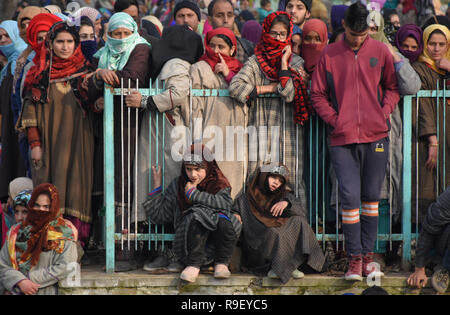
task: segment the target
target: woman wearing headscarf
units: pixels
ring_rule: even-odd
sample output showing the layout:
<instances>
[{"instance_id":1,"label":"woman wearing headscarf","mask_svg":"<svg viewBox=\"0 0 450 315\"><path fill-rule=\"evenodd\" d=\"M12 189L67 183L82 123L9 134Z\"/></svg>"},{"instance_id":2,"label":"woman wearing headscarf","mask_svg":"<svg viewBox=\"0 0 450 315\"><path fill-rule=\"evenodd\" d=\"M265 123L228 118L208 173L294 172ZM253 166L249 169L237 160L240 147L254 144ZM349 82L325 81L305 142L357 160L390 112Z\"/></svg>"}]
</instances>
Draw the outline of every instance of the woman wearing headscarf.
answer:
<instances>
[{"instance_id":1,"label":"woman wearing headscarf","mask_svg":"<svg viewBox=\"0 0 450 315\"><path fill-rule=\"evenodd\" d=\"M1 135L2 153L0 165L0 199L5 201L8 196L8 184L14 179L18 177L26 176L26 158L22 154L20 147L20 138L13 128L18 116L20 109L16 108L20 104L12 95L12 91L16 89L13 85L13 77L16 67L16 62L19 55L24 51L27 46L19 35L19 30L16 21L7 20L0 23L0 50L9 62L3 68L0 73L0 96L2 100L0 103L0 113L2 117L1 124Z\"/></svg>"},{"instance_id":2,"label":"woman wearing headscarf","mask_svg":"<svg viewBox=\"0 0 450 315\"><path fill-rule=\"evenodd\" d=\"M61 207L65 216L70 219L80 232L81 245L87 244L92 220L91 205L91 198L93 175L93 149L92 106L88 101L86 89L81 84L91 70L90 65L82 54L78 32L75 27L70 26L64 22L58 22L52 26L40 48L39 59L35 65L29 71L25 80L24 97L24 107L17 126L18 130L26 133L31 149L33 183L37 185L43 183L50 182L59 187L60 193Z\"/></svg>"},{"instance_id":3,"label":"woman wearing headscarf","mask_svg":"<svg viewBox=\"0 0 450 315\"><path fill-rule=\"evenodd\" d=\"M102 109L103 97L105 83L116 88L121 86L122 79L124 88L135 88L138 79L140 88L148 87L150 66L149 64L150 44L138 34L138 26L132 17L126 13L121 12L113 15L109 21L107 39L104 47L93 56L98 59L98 68L96 74L89 79L89 99L96 100L95 108ZM122 209L128 210L128 204L133 201L128 199L128 190L130 186L130 194L132 197L133 178L124 175L122 183L122 172L127 175L127 164L132 164L135 158L136 132L137 125L142 119L144 113L139 111L138 122L133 114L129 123L126 108L121 108L120 96L114 96L114 139L115 199L117 210L116 222L120 222ZM94 129L98 131L98 150L95 154L99 162L103 161L103 123L102 119L97 119ZM117 251L119 257L123 257L123 261L129 261L128 257L134 253L127 248L122 251ZM101 167L95 176L97 184L102 186L103 170ZM126 265L122 271L135 268L134 264ZM122 161L121 146L122 137L123 138L124 158ZM122 201L122 186L126 197ZM129 143L127 136L121 137L130 133ZM123 121L123 129L121 129L121 117ZM120 228L118 223L115 228Z\"/></svg>"},{"instance_id":4,"label":"woman wearing headscarf","mask_svg":"<svg viewBox=\"0 0 450 315\"><path fill-rule=\"evenodd\" d=\"M419 172L419 182L415 183L415 176L413 176L413 196L418 193L418 215L419 223L423 221L428 207L445 188L450 185L450 159L445 158L445 169L443 163L443 155L450 156L450 138L447 133L450 128L450 116L448 110L448 104L437 103L435 98L420 98L417 117L415 108L413 111L413 143L418 143L418 157L413 149L413 160L412 165L416 165L416 159L418 159L418 170L413 173ZM427 27L424 31L423 37L424 45L423 53L418 57L418 62L414 63L413 67L419 75L422 82L421 90L428 90L443 89L444 79L450 70L450 31L446 26L435 24ZM444 168L446 182L443 182ZM416 192L416 184L421 188ZM446 110L446 117L444 122L444 110ZM417 216L412 215L414 222ZM417 104L414 99L412 104ZM418 133L418 139L414 136ZM413 206L414 214L416 208ZM444 130L447 131L444 137Z\"/></svg>"},{"instance_id":5,"label":"woman wearing headscarf","mask_svg":"<svg viewBox=\"0 0 450 315\"><path fill-rule=\"evenodd\" d=\"M8 292L12 294L39 295L56 295L58 291L58 282L64 279L74 270L77 259L76 242L76 232L61 216L59 194L55 186L46 183L38 186L34 189L28 205L28 214L25 221L13 226L8 233L7 240L0 253L0 281Z\"/></svg>"},{"instance_id":6,"label":"woman wearing headscarf","mask_svg":"<svg viewBox=\"0 0 450 315\"><path fill-rule=\"evenodd\" d=\"M214 277L219 278L228 278L230 274L228 265L241 229L240 217L236 216L232 210L232 200L230 194L230 184L218 166L212 153L204 146L199 143L191 146L183 153L181 170L179 177L173 180L167 189L163 192L161 185L161 171L152 165L154 190L150 192L144 204L149 220L157 224L172 223L175 229L174 250L177 256L186 267L180 275L181 279L190 282L195 282L200 271L200 267L214 264Z\"/></svg>"},{"instance_id":7,"label":"woman wearing headscarf","mask_svg":"<svg viewBox=\"0 0 450 315\"><path fill-rule=\"evenodd\" d=\"M248 119L248 128L256 131L249 137L248 177L254 176L258 168L266 162L284 161L285 165L291 170L289 178L289 186L293 191L298 186L298 194L302 201L302 205L306 207L306 193L303 178L303 125L309 118L309 110L307 104L307 95L305 82L300 73L304 73L302 58L291 53L291 40L293 29L293 22L287 13L278 11L269 15L264 21L262 37L255 50L255 55L250 57L238 74L234 77L229 86L230 96L237 100L240 104L248 104L249 108ZM258 95L276 93L280 97L257 97ZM259 139L254 139L256 134Z\"/></svg>"},{"instance_id":8,"label":"woman wearing headscarf","mask_svg":"<svg viewBox=\"0 0 450 315\"><path fill-rule=\"evenodd\" d=\"M423 33L421 29L417 25L411 24L408 24L401 26L396 35L395 44L396 47L402 55L409 59L410 63L412 64L417 61L417 60L423 51Z\"/></svg>"},{"instance_id":9,"label":"woman wearing headscarf","mask_svg":"<svg viewBox=\"0 0 450 315\"><path fill-rule=\"evenodd\" d=\"M311 75L314 70L319 58L322 51L326 46L328 42L328 36L327 27L325 23L321 20L317 19L310 19L305 22L303 29L302 42L302 56L305 62L305 68L307 72Z\"/></svg>"},{"instance_id":10,"label":"woman wearing headscarf","mask_svg":"<svg viewBox=\"0 0 450 315\"><path fill-rule=\"evenodd\" d=\"M284 284L291 278L303 278L303 273L297 269L305 262L316 271L321 272L325 258L313 231L307 221L305 210L287 188L289 170L283 165L279 164L260 169L247 188L245 193L236 200L232 209L241 215L243 223L242 230L242 264L251 271L257 274L274 278L280 278Z\"/></svg>"},{"instance_id":11,"label":"woman wearing headscarf","mask_svg":"<svg viewBox=\"0 0 450 315\"><path fill-rule=\"evenodd\" d=\"M331 12L330 16L331 22L332 31L334 32L338 29L343 27L343 23L342 23L345 17L345 13L349 6L345 5L333 5L331 8Z\"/></svg>"},{"instance_id":12,"label":"woman wearing headscarf","mask_svg":"<svg viewBox=\"0 0 450 315\"><path fill-rule=\"evenodd\" d=\"M256 45L259 41L261 37L262 31L262 26L255 20L250 20L245 22L242 28L241 33L241 37L246 39L250 41Z\"/></svg>"},{"instance_id":13,"label":"woman wearing headscarf","mask_svg":"<svg viewBox=\"0 0 450 315\"><path fill-rule=\"evenodd\" d=\"M161 39L152 41L151 63L153 68L149 69L153 84L153 89L157 86L161 89L165 87L159 94L152 96L142 96L138 91L125 98L126 106L146 108L139 135L139 155L137 159L138 167L137 200L133 201L138 206L138 221L143 221L147 219L142 203L151 189L148 179L150 175L150 151L154 162L158 153L158 160L165 163L164 176L164 183L167 187L179 174L180 162L173 159L171 154L172 146L179 138L171 138L172 131L177 127L189 126L189 82L190 78L189 71L191 65L198 61L203 53L202 37L185 25L175 25L165 29ZM164 150L162 150L163 136L165 143ZM156 142L160 142L160 148L156 147ZM151 139L149 129L152 125ZM155 116L159 116L157 125ZM158 133L155 132L158 125ZM152 148L148 147L151 142Z\"/></svg>"},{"instance_id":14,"label":"woman wearing headscarf","mask_svg":"<svg viewBox=\"0 0 450 315\"><path fill-rule=\"evenodd\" d=\"M247 118L246 107L230 97L208 97L194 96L192 102L192 111L191 116L193 123L193 134L194 140L201 139L203 144L208 145L211 150L214 145L213 153L220 168L231 184L231 195L233 199L240 193L245 183L246 175L246 170L245 166L247 159L244 148L248 147L243 133L239 133L238 128L244 128ZM209 31L205 38L205 52L198 62L191 66L190 73L193 89L228 89L230 80L239 72L243 65L235 57L236 53L237 41L232 31L223 27ZM230 128L234 128L230 134Z\"/></svg>"}]
</instances>

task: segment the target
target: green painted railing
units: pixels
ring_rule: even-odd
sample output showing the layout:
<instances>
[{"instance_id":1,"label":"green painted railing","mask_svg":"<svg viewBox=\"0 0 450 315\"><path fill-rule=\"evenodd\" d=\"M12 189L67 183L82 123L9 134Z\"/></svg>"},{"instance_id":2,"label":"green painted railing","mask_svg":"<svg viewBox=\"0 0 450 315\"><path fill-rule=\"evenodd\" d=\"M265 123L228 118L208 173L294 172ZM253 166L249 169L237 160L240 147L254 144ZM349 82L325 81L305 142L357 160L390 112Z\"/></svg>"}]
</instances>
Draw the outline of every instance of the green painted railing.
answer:
<instances>
[{"instance_id":1,"label":"green painted railing","mask_svg":"<svg viewBox=\"0 0 450 315\"><path fill-rule=\"evenodd\" d=\"M148 241L148 245L162 243L173 240L174 234L165 233L163 227L154 226L154 230L150 233L152 225L150 225L149 233L131 233L124 235L120 233L115 233L114 154L113 130L114 122L113 95L121 95L122 89L105 88L104 96L105 100L104 115L104 175L106 218L105 222L106 262L106 272L110 273L114 272L114 253L116 241ZM402 265L405 269L409 268L411 261L411 241L419 235L412 232L411 216L412 202L412 151L413 147L412 138L412 113L413 108L412 99L417 96L417 105L420 97L428 97L443 98L445 105L446 97L450 96L449 91L437 90L430 91L421 91L416 95L411 95L403 97L403 174L402 189L403 193L402 216L402 234L378 234L378 241L399 241L403 243ZM319 188L321 184L323 189L326 185L325 172L325 158L319 159L318 151L326 152L325 131L325 126L320 126L319 120L316 115L309 127L309 140L310 159L309 163L310 177L305 181L309 183L309 191L307 191L310 222L313 222L312 226L316 233L317 239L322 242L325 249L325 241L335 241L337 246L339 241L343 241L343 235L338 231L339 211L335 210L336 228L335 233L326 234L325 217L326 202L324 198L319 198ZM213 90L191 89L191 100L193 96L204 97L217 96L224 97L230 96L228 90ZM141 94L151 96L159 94L164 90L157 88L139 89ZM322 210L322 232L319 228L319 214ZM322 132L323 138L319 142L319 128L323 128ZM279 97L276 95L265 95L264 97ZM318 177L322 170L322 178ZM444 168L445 166L445 153L444 155ZM166 144L162 143L163 149ZM315 150L314 159L312 154ZM158 130L159 126L154 126ZM444 137L446 136L444 127ZM305 164L305 169L309 166Z\"/></svg>"}]
</instances>

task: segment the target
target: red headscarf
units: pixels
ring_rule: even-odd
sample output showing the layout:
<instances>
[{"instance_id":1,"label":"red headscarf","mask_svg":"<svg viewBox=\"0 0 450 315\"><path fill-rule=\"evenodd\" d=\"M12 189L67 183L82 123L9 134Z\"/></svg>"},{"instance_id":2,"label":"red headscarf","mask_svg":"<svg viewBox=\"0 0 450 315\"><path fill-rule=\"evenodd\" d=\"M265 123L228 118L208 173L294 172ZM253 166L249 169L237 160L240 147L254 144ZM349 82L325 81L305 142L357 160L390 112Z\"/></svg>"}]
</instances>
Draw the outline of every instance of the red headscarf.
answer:
<instances>
[{"instance_id":1,"label":"red headscarf","mask_svg":"<svg viewBox=\"0 0 450 315\"><path fill-rule=\"evenodd\" d=\"M90 69L90 65L83 55L81 48L79 34L75 27L69 25L64 22L58 22L51 27L48 33L44 44L40 45L39 60L29 71L25 80L25 91L31 91L34 101L38 101L42 103L48 102L48 88L51 80L67 78L67 81L70 81L75 93L77 101L83 109L87 109L87 91L82 88L82 82L84 78L88 73ZM73 53L69 58L65 59L56 56L50 48L51 44L56 37L60 32L67 32L71 34L75 41L75 49Z\"/></svg>"},{"instance_id":2,"label":"red headscarf","mask_svg":"<svg viewBox=\"0 0 450 315\"><path fill-rule=\"evenodd\" d=\"M198 143L199 144L192 144L185 154L194 154L201 155L201 162L193 163L186 161L185 157L183 157L183 161L181 169L181 174L178 180L178 193L177 200L181 213L191 207L189 200L187 200L185 192L185 186L190 180L185 171L185 165L189 165L194 164L206 170L206 177L197 185L197 189L211 194L215 194L224 189L231 186L229 182L218 166L210 150L202 144Z\"/></svg>"},{"instance_id":3,"label":"red headscarf","mask_svg":"<svg viewBox=\"0 0 450 315\"><path fill-rule=\"evenodd\" d=\"M27 38L28 42L32 48L36 53L36 55L33 61L36 65L39 61L39 57L41 50L42 45L43 47L45 40L41 43L37 44L37 36L39 32L48 32L53 25L58 22L62 22L62 19L55 15L48 13L42 13L37 15L31 20L27 29Z\"/></svg>"},{"instance_id":4,"label":"red headscarf","mask_svg":"<svg viewBox=\"0 0 450 315\"><path fill-rule=\"evenodd\" d=\"M199 60L203 60L207 62L211 67L214 72L216 64L221 62L220 57L209 47L209 43L211 39L215 36L220 34L224 35L230 39L235 49L233 56L228 56L222 55L222 57L226 63L230 71L235 72L233 73L238 73L243 66L237 59L233 57L236 53L237 41L235 36L233 32L227 28L222 27L210 31L206 34L205 39L205 52Z\"/></svg>"},{"instance_id":5,"label":"red headscarf","mask_svg":"<svg viewBox=\"0 0 450 315\"><path fill-rule=\"evenodd\" d=\"M308 72L311 73L313 72L323 49L327 46L328 38L328 33L326 24L322 20L318 19L309 19L305 24L303 28L302 52L302 56L305 61L305 67ZM320 43L316 44L309 44L305 43L305 37L312 31L317 32L320 38Z\"/></svg>"},{"instance_id":6,"label":"red headscarf","mask_svg":"<svg viewBox=\"0 0 450 315\"><path fill-rule=\"evenodd\" d=\"M281 61L283 54L283 49L288 45L292 45L293 22L289 14L282 11L277 11L267 16L263 23L263 32L260 41L255 48L255 55L263 71L268 79L274 81L279 81L278 74L281 68ZM309 109L307 103L307 93L306 86L302 77L296 70L289 66L295 89L294 105L295 107L294 122L302 125L309 119ZM287 37L285 41L280 41L269 35L273 20L279 15L287 15L289 18L290 24Z\"/></svg>"}]
</instances>

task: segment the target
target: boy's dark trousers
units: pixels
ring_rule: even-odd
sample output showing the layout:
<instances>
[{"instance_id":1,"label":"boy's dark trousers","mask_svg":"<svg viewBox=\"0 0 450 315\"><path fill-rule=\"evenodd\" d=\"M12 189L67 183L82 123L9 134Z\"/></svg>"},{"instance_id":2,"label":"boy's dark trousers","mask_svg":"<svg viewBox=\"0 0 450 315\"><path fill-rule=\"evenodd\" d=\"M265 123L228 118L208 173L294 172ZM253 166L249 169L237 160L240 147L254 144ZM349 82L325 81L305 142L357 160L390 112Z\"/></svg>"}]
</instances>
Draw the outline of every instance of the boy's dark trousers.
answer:
<instances>
[{"instance_id":1,"label":"boy's dark trousers","mask_svg":"<svg viewBox=\"0 0 450 315\"><path fill-rule=\"evenodd\" d=\"M378 203L380 199L382 185L385 177L387 164L389 156L389 139L387 137L371 143L353 144L341 146L329 146L331 161L337 177L339 188L339 201L342 207L342 213L343 231L345 238L345 244L347 253L351 255L368 254L366 253L373 252L377 236L378 220ZM360 208L362 204L362 210L360 216Z\"/></svg>"},{"instance_id":2,"label":"boy's dark trousers","mask_svg":"<svg viewBox=\"0 0 450 315\"><path fill-rule=\"evenodd\" d=\"M188 254L186 262L189 266L201 267L205 259L206 244L209 238L212 238L215 249L215 255L214 260L215 264L224 264L228 265L230 259L233 253L234 247L237 240L231 221L224 218L220 217L215 231L208 230L202 226L202 224L195 220L191 222L188 233L187 242Z\"/></svg>"}]
</instances>

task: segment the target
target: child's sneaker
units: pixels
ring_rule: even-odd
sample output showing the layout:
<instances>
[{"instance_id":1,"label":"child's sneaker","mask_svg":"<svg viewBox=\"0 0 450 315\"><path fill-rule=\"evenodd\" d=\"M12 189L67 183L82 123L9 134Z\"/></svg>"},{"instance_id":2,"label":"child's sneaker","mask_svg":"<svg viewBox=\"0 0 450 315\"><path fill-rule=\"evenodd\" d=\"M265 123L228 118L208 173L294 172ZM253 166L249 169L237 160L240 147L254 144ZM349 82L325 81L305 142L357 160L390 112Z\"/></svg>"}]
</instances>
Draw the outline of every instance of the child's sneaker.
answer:
<instances>
[{"instance_id":1,"label":"child's sneaker","mask_svg":"<svg viewBox=\"0 0 450 315\"><path fill-rule=\"evenodd\" d=\"M180 276L181 279L186 281L189 282L194 283L196 280L199 274L200 270L199 268L192 266L187 266L182 272Z\"/></svg>"},{"instance_id":2,"label":"child's sneaker","mask_svg":"<svg viewBox=\"0 0 450 315\"><path fill-rule=\"evenodd\" d=\"M363 280L362 275L362 256L360 255L351 255L349 261L348 266L348 270L345 274L345 280L354 281L361 281Z\"/></svg>"},{"instance_id":3,"label":"child's sneaker","mask_svg":"<svg viewBox=\"0 0 450 315\"><path fill-rule=\"evenodd\" d=\"M367 254L363 256L362 270L364 278L365 277L383 277L384 275L379 264L374 261L374 253L367 253Z\"/></svg>"},{"instance_id":4,"label":"child's sneaker","mask_svg":"<svg viewBox=\"0 0 450 315\"><path fill-rule=\"evenodd\" d=\"M227 265L223 264L216 264L214 270L214 277L220 279L226 279L230 277L231 273L229 270Z\"/></svg>"},{"instance_id":5,"label":"child's sneaker","mask_svg":"<svg viewBox=\"0 0 450 315\"><path fill-rule=\"evenodd\" d=\"M295 269L292 273L292 277L295 279L300 279L305 277L303 276L305 276L303 272L302 272L297 269Z\"/></svg>"}]
</instances>

